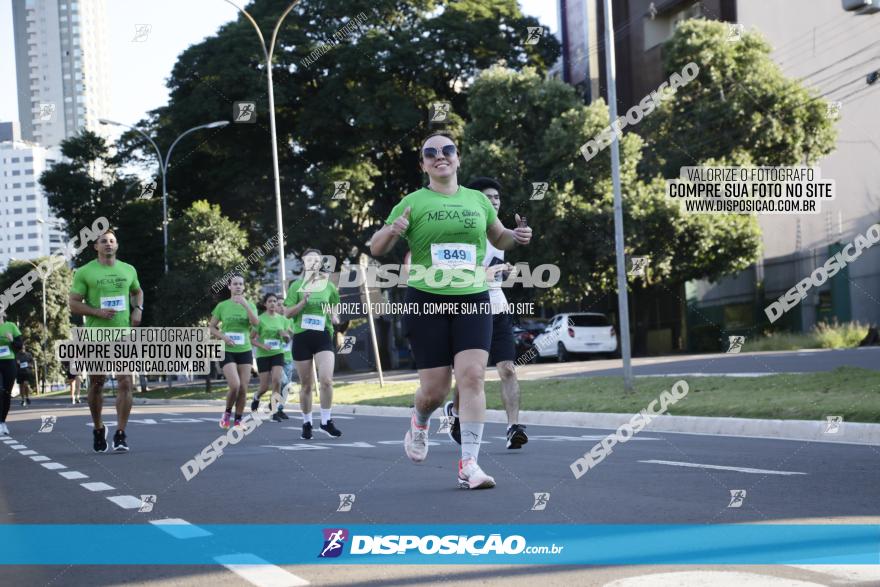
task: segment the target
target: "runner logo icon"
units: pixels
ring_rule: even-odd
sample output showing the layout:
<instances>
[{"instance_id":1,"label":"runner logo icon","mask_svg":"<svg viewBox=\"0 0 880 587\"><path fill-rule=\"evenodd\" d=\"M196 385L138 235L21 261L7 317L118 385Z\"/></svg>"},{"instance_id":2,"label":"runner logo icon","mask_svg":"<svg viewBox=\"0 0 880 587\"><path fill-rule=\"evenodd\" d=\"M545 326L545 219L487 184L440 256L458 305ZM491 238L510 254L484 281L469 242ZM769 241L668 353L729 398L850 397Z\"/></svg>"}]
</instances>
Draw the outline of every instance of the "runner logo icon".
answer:
<instances>
[{"instance_id":1,"label":"runner logo icon","mask_svg":"<svg viewBox=\"0 0 880 587\"><path fill-rule=\"evenodd\" d=\"M332 558L339 557L343 551L345 542L349 535L348 530L344 529L328 529L323 529L324 539L323 548L319 555L319 558Z\"/></svg>"}]
</instances>

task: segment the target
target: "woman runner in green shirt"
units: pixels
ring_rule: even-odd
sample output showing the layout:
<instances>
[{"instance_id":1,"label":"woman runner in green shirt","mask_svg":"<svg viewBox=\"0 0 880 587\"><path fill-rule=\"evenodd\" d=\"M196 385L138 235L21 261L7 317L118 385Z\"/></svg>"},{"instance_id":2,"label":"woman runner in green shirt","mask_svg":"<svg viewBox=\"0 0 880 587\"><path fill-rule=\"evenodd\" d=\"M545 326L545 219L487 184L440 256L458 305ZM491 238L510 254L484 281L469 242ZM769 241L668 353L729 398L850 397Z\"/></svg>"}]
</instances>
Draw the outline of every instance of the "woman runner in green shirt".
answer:
<instances>
[{"instance_id":1,"label":"woman runner in green shirt","mask_svg":"<svg viewBox=\"0 0 880 587\"><path fill-rule=\"evenodd\" d=\"M209 326L212 335L224 341L225 345L225 354L221 366L229 387L226 402L226 409L219 423L220 427L226 429L230 427L231 413L234 405L235 409L234 426L240 426L246 402L247 387L250 380L253 358L249 333L251 327L259 324L255 306L243 297L245 284L243 276L234 275L229 282L230 298L217 304L213 310Z\"/></svg>"},{"instance_id":2,"label":"woman runner in green shirt","mask_svg":"<svg viewBox=\"0 0 880 587\"><path fill-rule=\"evenodd\" d=\"M274 293L264 295L263 304L266 311L260 315L258 325L251 330L251 343L256 349L257 370L259 374L260 384L251 404L252 411L256 411L259 407L259 400L263 393L272 387L272 394L270 402L273 414L272 421L280 422L282 418L274 411L281 398L281 382L283 377L284 355L284 343L283 338L288 335L288 319L276 311L281 307L278 298Z\"/></svg>"},{"instance_id":3,"label":"woman runner in green shirt","mask_svg":"<svg viewBox=\"0 0 880 587\"><path fill-rule=\"evenodd\" d=\"M303 277L290 284L284 303L286 316L294 316L293 357L301 384L300 389L300 405L303 417L302 439L312 439L312 395L313 385L312 360L314 359L319 381L321 424L319 429L330 437L338 437L342 435L332 420L333 375L335 364L333 340L334 325L339 323L336 311L327 307L340 303L338 290L328 277L321 272L322 256L318 249L307 249L302 256L304 268Z\"/></svg>"},{"instance_id":4,"label":"woman runner in green shirt","mask_svg":"<svg viewBox=\"0 0 880 587\"><path fill-rule=\"evenodd\" d=\"M0 436L8 435L9 431L5 422L11 406L12 392L15 382L17 371L17 362L14 355L22 348L21 332L15 323L5 321L6 313L5 308L0 308Z\"/></svg>"},{"instance_id":5,"label":"woman runner in green shirt","mask_svg":"<svg viewBox=\"0 0 880 587\"><path fill-rule=\"evenodd\" d=\"M441 406L449 391L454 367L460 398L461 456L458 469L458 486L467 489L495 487L495 480L483 471L477 463L485 416L484 376L492 337L492 318L488 287L482 265L487 239L498 249L505 250L531 242L532 230L516 215L519 226L512 230L504 227L491 204L481 192L459 186L457 175L460 162L456 145L446 133L435 132L423 141L420 153L420 167L430 180L428 186L407 195L391 211L384 227L373 236L370 245L372 255L378 257L389 253L401 237L408 241L412 260L406 296L407 308L419 308L403 317L404 328L415 358L420 381L410 426L404 438L405 453L415 462L424 461L428 451L427 437L430 415Z\"/></svg>"}]
</instances>

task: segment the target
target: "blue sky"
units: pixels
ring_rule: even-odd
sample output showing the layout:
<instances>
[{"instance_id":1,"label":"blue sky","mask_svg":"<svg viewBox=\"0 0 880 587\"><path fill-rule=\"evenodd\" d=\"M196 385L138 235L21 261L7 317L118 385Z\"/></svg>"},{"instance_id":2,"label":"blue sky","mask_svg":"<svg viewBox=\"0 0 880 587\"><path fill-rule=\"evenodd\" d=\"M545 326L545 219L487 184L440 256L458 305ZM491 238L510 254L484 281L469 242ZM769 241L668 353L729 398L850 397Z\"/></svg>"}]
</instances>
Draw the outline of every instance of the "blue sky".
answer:
<instances>
[{"instance_id":1,"label":"blue sky","mask_svg":"<svg viewBox=\"0 0 880 587\"><path fill-rule=\"evenodd\" d=\"M108 0L108 39L111 75L111 105L106 117L122 122L132 124L143 118L146 112L168 102L165 81L171 70L178 54L188 46L214 33L220 25L235 18L237 10L222 0ZM0 94L0 121L16 120L18 116L15 87L15 71L11 0L0 0L0 79L5 89ZM520 4L526 14L536 16L552 33L557 31L556 0L521 0ZM133 42L137 24L150 24L151 30L146 42ZM258 42L255 34L254 43Z\"/></svg>"}]
</instances>

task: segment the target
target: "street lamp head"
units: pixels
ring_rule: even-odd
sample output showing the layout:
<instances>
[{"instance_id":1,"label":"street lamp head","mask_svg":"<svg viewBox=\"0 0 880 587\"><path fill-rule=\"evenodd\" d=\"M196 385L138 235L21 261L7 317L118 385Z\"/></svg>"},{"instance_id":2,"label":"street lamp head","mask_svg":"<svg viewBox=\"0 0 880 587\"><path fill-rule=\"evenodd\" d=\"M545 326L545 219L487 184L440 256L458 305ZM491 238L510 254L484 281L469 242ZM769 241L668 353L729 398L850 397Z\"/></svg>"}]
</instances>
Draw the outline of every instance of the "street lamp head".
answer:
<instances>
[{"instance_id":1,"label":"street lamp head","mask_svg":"<svg viewBox=\"0 0 880 587\"><path fill-rule=\"evenodd\" d=\"M217 128L224 127L230 124L230 122L225 120L220 120L222 121L216 121L205 125L205 128Z\"/></svg>"},{"instance_id":2,"label":"street lamp head","mask_svg":"<svg viewBox=\"0 0 880 587\"><path fill-rule=\"evenodd\" d=\"M120 126L122 125L118 122L113 121L108 119L100 118L99 117L98 122L103 125L113 125Z\"/></svg>"}]
</instances>

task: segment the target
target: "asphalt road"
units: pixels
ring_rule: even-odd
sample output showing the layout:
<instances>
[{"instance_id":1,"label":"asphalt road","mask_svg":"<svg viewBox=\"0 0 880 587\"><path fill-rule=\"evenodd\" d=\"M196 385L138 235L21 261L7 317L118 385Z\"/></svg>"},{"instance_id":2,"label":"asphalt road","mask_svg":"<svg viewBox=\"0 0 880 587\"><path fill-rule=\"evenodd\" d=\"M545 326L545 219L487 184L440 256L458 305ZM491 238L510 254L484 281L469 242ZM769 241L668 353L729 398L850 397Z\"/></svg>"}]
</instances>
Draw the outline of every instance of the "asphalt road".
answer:
<instances>
[{"instance_id":1,"label":"asphalt road","mask_svg":"<svg viewBox=\"0 0 880 587\"><path fill-rule=\"evenodd\" d=\"M877 523L880 447L643 432L622 446L582 478L575 480L568 466L608 433L602 430L530 426L531 442L521 451L505 450L502 425L488 424L479 462L499 483L494 490L467 492L455 488L458 448L443 434L434 434L428 461L418 466L406 459L401 445L407 422L402 418L363 416L335 418L345 436L301 441L296 418L285 424L265 423L188 482L179 467L220 435L215 409L181 406L137 406L129 426L130 454L94 454L91 450L91 426L86 409L43 398L26 410L15 409L9 421L13 442L0 442L0 514L3 524L142 524L161 519L182 519L191 524L470 524L642 524L859 520ZM225 567L0 567L0 585L107 585L119 584L258 585L305 584L425 584L425 576L408 566L312 567L267 565L258 576L234 572ZM712 584L748 584L751 579L797 581L819 585L866 580L840 575L851 571L837 569L821 575L812 570L781 567L720 569L666 568L469 567L443 567L431 576L445 581L605 585L629 577L659 573L650 584L681 580L675 573L709 572ZM152 512L138 512L139 495L157 495ZM41 414L58 418L51 433L39 433ZM338 513L340 494L356 495L351 511ZM550 493L545 510L534 511L535 493ZM740 507L731 507L731 490L746 490ZM755 577L728 577L728 573L754 571ZM72 549L101 547L97 544L70 545Z\"/></svg>"}]
</instances>

